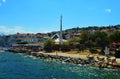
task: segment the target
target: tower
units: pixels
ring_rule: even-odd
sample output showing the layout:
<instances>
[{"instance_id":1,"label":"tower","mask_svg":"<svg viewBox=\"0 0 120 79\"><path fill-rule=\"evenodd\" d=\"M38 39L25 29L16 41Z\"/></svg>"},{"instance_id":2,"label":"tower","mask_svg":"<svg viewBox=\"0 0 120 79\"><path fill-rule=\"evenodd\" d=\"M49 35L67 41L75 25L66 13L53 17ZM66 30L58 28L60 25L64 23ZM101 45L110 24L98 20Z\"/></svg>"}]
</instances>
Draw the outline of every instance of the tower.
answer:
<instances>
[{"instance_id":1,"label":"tower","mask_svg":"<svg viewBox=\"0 0 120 79\"><path fill-rule=\"evenodd\" d=\"M62 32L62 14L60 17L60 37L59 41L60 39L59 43L62 44L63 43Z\"/></svg>"}]
</instances>

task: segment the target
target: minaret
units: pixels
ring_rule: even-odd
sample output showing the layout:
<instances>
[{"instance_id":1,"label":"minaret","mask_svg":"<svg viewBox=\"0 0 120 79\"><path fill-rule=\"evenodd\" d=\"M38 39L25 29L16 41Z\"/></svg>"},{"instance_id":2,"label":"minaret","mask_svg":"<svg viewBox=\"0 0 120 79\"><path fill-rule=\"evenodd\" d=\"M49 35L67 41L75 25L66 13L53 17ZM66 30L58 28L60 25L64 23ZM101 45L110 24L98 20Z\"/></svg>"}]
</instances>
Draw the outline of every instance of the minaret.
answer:
<instances>
[{"instance_id":1,"label":"minaret","mask_svg":"<svg viewBox=\"0 0 120 79\"><path fill-rule=\"evenodd\" d=\"M64 43L63 42L62 33L62 14L60 17L60 44Z\"/></svg>"}]
</instances>

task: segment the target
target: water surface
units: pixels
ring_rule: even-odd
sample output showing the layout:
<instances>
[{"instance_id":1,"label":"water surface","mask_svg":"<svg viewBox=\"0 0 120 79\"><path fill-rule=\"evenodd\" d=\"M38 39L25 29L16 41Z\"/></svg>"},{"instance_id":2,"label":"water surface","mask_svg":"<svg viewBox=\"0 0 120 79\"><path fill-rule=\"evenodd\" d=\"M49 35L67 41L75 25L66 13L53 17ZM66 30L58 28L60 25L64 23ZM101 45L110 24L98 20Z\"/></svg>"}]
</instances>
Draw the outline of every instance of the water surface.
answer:
<instances>
[{"instance_id":1,"label":"water surface","mask_svg":"<svg viewBox=\"0 0 120 79\"><path fill-rule=\"evenodd\" d=\"M64 63L53 61L49 61L43 60L30 56L22 54L18 54L6 52L2 53L0 53L0 79L120 79L120 71L118 70L100 69L92 67L81 66L72 64Z\"/></svg>"}]
</instances>

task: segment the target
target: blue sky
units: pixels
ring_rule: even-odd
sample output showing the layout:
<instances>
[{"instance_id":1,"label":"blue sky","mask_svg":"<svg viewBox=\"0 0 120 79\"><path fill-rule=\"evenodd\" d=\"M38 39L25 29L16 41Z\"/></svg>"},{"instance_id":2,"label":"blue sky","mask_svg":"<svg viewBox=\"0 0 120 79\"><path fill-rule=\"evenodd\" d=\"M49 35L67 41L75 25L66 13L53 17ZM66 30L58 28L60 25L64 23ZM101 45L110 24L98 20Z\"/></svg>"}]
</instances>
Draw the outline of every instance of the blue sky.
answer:
<instances>
[{"instance_id":1,"label":"blue sky","mask_svg":"<svg viewBox=\"0 0 120 79\"><path fill-rule=\"evenodd\" d=\"M23 33L28 33L26 32L35 33L39 33L37 32L44 33L54 31L59 31L60 17L61 13L63 16L63 29L67 29L77 27L84 27L98 25L96 26L111 25L115 25L120 23L120 0L0 0L0 33L4 33L9 34L18 32Z\"/></svg>"}]
</instances>

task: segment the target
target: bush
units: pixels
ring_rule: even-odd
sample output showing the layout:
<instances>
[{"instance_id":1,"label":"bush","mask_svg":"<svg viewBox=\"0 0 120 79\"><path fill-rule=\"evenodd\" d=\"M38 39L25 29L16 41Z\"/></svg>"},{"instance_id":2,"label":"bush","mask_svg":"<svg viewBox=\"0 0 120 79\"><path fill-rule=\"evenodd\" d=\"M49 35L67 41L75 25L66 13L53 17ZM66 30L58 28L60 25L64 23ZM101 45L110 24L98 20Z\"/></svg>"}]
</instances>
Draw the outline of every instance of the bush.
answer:
<instances>
[{"instance_id":1,"label":"bush","mask_svg":"<svg viewBox=\"0 0 120 79\"><path fill-rule=\"evenodd\" d=\"M44 44L44 50L47 52L52 52L53 48L53 47L55 44L55 43L52 39L48 39Z\"/></svg>"},{"instance_id":2,"label":"bush","mask_svg":"<svg viewBox=\"0 0 120 79\"><path fill-rule=\"evenodd\" d=\"M70 48L71 49L75 50L79 44L80 39L78 38L73 38L68 41Z\"/></svg>"},{"instance_id":3,"label":"bush","mask_svg":"<svg viewBox=\"0 0 120 79\"><path fill-rule=\"evenodd\" d=\"M61 51L60 50L61 45L57 44L53 45L53 50Z\"/></svg>"},{"instance_id":4,"label":"bush","mask_svg":"<svg viewBox=\"0 0 120 79\"><path fill-rule=\"evenodd\" d=\"M64 52L70 51L70 47L68 42L64 42L61 46L61 50Z\"/></svg>"},{"instance_id":5,"label":"bush","mask_svg":"<svg viewBox=\"0 0 120 79\"><path fill-rule=\"evenodd\" d=\"M84 51L86 49L84 45L80 44L81 45L77 45L77 47L79 50L80 51Z\"/></svg>"},{"instance_id":6,"label":"bush","mask_svg":"<svg viewBox=\"0 0 120 79\"><path fill-rule=\"evenodd\" d=\"M94 54L99 53L97 50L98 49L92 48L91 47L90 52Z\"/></svg>"}]
</instances>

